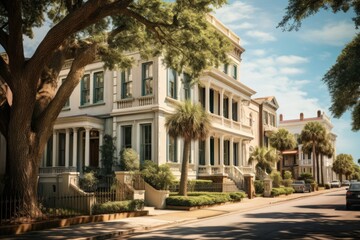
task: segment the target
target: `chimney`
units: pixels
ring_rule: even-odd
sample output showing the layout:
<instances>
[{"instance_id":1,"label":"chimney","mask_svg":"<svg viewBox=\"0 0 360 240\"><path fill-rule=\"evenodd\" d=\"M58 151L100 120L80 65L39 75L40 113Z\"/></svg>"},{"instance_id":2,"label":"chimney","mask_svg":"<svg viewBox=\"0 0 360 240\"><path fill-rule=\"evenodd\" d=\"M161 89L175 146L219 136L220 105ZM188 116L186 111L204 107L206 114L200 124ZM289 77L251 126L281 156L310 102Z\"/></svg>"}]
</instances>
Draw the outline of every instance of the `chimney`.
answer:
<instances>
[{"instance_id":1,"label":"chimney","mask_svg":"<svg viewBox=\"0 0 360 240\"><path fill-rule=\"evenodd\" d=\"M320 118L321 116L321 111L319 109L317 112L317 117Z\"/></svg>"},{"instance_id":2,"label":"chimney","mask_svg":"<svg viewBox=\"0 0 360 240\"><path fill-rule=\"evenodd\" d=\"M302 113L300 113L300 120L303 120L304 118L304 114Z\"/></svg>"},{"instance_id":3,"label":"chimney","mask_svg":"<svg viewBox=\"0 0 360 240\"><path fill-rule=\"evenodd\" d=\"M284 115L280 114L280 122L284 121L283 120L283 116Z\"/></svg>"}]
</instances>

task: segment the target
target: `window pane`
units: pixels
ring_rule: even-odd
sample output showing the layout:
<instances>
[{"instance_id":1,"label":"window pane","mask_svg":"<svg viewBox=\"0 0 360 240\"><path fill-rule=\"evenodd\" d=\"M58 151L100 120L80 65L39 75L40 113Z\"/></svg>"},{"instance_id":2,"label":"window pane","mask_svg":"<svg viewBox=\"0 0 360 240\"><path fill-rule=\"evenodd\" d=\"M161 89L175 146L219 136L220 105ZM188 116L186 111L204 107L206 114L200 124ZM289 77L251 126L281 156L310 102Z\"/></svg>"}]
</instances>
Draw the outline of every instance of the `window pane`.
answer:
<instances>
[{"instance_id":1,"label":"window pane","mask_svg":"<svg viewBox=\"0 0 360 240\"><path fill-rule=\"evenodd\" d=\"M90 76L91 75L87 74L83 76L81 83L81 105L89 104L90 102Z\"/></svg>"},{"instance_id":2,"label":"window pane","mask_svg":"<svg viewBox=\"0 0 360 240\"><path fill-rule=\"evenodd\" d=\"M95 73L94 74L94 103L101 102L105 99L103 97L104 95L104 79L103 72L97 72Z\"/></svg>"},{"instance_id":3,"label":"window pane","mask_svg":"<svg viewBox=\"0 0 360 240\"><path fill-rule=\"evenodd\" d=\"M123 148L131 148L132 146L132 127L131 125L129 126L122 126L122 134L123 138L122 140L123 144Z\"/></svg>"},{"instance_id":4,"label":"window pane","mask_svg":"<svg viewBox=\"0 0 360 240\"><path fill-rule=\"evenodd\" d=\"M167 77L168 77L167 81L168 87L168 92L167 94L169 97L176 98L176 89L177 75L176 71L172 69L168 69L168 73Z\"/></svg>"},{"instance_id":5,"label":"window pane","mask_svg":"<svg viewBox=\"0 0 360 240\"><path fill-rule=\"evenodd\" d=\"M176 142L177 144L177 139L172 137L168 136L168 161L173 162L177 162L177 146Z\"/></svg>"},{"instance_id":6,"label":"window pane","mask_svg":"<svg viewBox=\"0 0 360 240\"><path fill-rule=\"evenodd\" d=\"M151 147L151 124L144 124L142 125L141 126L141 151L140 158L142 162L146 160L152 160Z\"/></svg>"},{"instance_id":7,"label":"window pane","mask_svg":"<svg viewBox=\"0 0 360 240\"><path fill-rule=\"evenodd\" d=\"M147 62L149 63L144 63L142 66L142 73L143 91L142 89L143 95L149 95L153 93L153 63L151 62Z\"/></svg>"}]
</instances>

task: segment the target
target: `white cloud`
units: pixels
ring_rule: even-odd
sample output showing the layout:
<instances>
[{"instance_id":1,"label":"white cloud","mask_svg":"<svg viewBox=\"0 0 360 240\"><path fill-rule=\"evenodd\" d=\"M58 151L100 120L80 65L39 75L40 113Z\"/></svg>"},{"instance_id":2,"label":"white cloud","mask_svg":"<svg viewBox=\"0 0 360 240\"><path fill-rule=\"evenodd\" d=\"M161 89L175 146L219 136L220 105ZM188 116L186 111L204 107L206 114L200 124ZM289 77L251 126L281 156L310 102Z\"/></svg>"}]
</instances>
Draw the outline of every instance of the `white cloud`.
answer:
<instances>
[{"instance_id":1,"label":"white cloud","mask_svg":"<svg viewBox=\"0 0 360 240\"><path fill-rule=\"evenodd\" d=\"M256 9L251 5L238 1L233 2L235 3L225 5L221 8L216 10L216 16L219 20L225 24L230 24L236 22L242 24L244 19L251 19Z\"/></svg>"},{"instance_id":2,"label":"white cloud","mask_svg":"<svg viewBox=\"0 0 360 240\"><path fill-rule=\"evenodd\" d=\"M234 24L236 23L228 24L227 26L234 31L236 30L243 29L251 29L256 27L255 24L254 24L247 22L241 22L243 23L238 23Z\"/></svg>"},{"instance_id":3,"label":"white cloud","mask_svg":"<svg viewBox=\"0 0 360 240\"><path fill-rule=\"evenodd\" d=\"M286 75L293 75L300 74L304 72L302 69L298 68L289 67L285 67L280 69L280 73Z\"/></svg>"},{"instance_id":4,"label":"white cloud","mask_svg":"<svg viewBox=\"0 0 360 240\"><path fill-rule=\"evenodd\" d=\"M266 52L264 49L255 49L257 50L253 50L251 53L255 56L259 56L257 57L264 56L265 56Z\"/></svg>"},{"instance_id":5,"label":"white cloud","mask_svg":"<svg viewBox=\"0 0 360 240\"><path fill-rule=\"evenodd\" d=\"M276 39L272 34L265 32L254 30L250 31L248 31L247 30L246 35L251 37L253 38L256 38L258 41L263 42L275 41Z\"/></svg>"},{"instance_id":6,"label":"white cloud","mask_svg":"<svg viewBox=\"0 0 360 240\"><path fill-rule=\"evenodd\" d=\"M355 36L356 30L353 23L345 21L341 21L339 22L335 22L327 24L320 29L314 29L305 31L303 34L299 34L300 38L306 41L314 43L323 44L334 46L342 46Z\"/></svg>"},{"instance_id":7,"label":"white cloud","mask_svg":"<svg viewBox=\"0 0 360 240\"><path fill-rule=\"evenodd\" d=\"M284 55L276 58L276 62L278 62L280 64L291 65L304 63L308 62L308 59L303 57L292 55Z\"/></svg>"}]
</instances>

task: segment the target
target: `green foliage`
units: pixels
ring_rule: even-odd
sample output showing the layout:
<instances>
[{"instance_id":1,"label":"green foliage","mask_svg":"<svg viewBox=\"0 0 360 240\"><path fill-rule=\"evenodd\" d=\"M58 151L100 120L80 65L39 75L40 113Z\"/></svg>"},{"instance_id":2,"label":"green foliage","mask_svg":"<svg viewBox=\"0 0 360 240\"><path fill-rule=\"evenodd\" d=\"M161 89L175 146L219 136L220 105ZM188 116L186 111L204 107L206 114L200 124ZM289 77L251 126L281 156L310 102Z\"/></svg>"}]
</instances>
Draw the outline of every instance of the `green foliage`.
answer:
<instances>
[{"instance_id":1,"label":"green foliage","mask_svg":"<svg viewBox=\"0 0 360 240\"><path fill-rule=\"evenodd\" d=\"M141 175L145 181L153 187L158 190L167 190L172 183L175 179L175 178L168 165L164 164L163 164L159 166L155 163L153 161L147 160L141 166L141 172L140 170Z\"/></svg>"},{"instance_id":2,"label":"green foliage","mask_svg":"<svg viewBox=\"0 0 360 240\"><path fill-rule=\"evenodd\" d=\"M193 179L187 182L187 189L189 192L204 191L212 191L213 189L216 190L214 187L212 180ZM174 180L176 181L173 181L170 187L170 190L173 192L178 192L180 183L178 180Z\"/></svg>"},{"instance_id":3,"label":"green foliage","mask_svg":"<svg viewBox=\"0 0 360 240\"><path fill-rule=\"evenodd\" d=\"M284 175L284 179L287 180L288 179L292 179L292 175L291 171L285 171Z\"/></svg>"},{"instance_id":4,"label":"green foliage","mask_svg":"<svg viewBox=\"0 0 360 240\"><path fill-rule=\"evenodd\" d=\"M103 143L104 142L102 146L100 146L101 157L102 167L103 165L104 174L107 175L113 173L112 168L115 162L116 158L115 154L116 150L115 144L114 143L116 139L111 136L107 134L105 134L103 138L104 139Z\"/></svg>"},{"instance_id":5,"label":"green foliage","mask_svg":"<svg viewBox=\"0 0 360 240\"><path fill-rule=\"evenodd\" d=\"M255 193L258 194L263 194L264 190L264 182L261 180L256 180L254 181Z\"/></svg>"},{"instance_id":6,"label":"green foliage","mask_svg":"<svg viewBox=\"0 0 360 240\"><path fill-rule=\"evenodd\" d=\"M143 200L128 200L126 201L120 201L108 202L100 204L97 204L93 205L92 209L92 213L95 214L101 214L118 213L123 212L138 211L143 209L144 205L144 204Z\"/></svg>"},{"instance_id":7,"label":"green foliage","mask_svg":"<svg viewBox=\"0 0 360 240\"><path fill-rule=\"evenodd\" d=\"M87 172L85 173L84 173L83 177L79 179L80 187L85 191L95 191L97 186L98 180L96 177L94 172Z\"/></svg>"},{"instance_id":8,"label":"green foliage","mask_svg":"<svg viewBox=\"0 0 360 240\"><path fill-rule=\"evenodd\" d=\"M290 150L295 148L296 146L296 141L294 136L295 135L291 134L288 130L281 128L277 131L271 134L269 140L272 147L280 151Z\"/></svg>"},{"instance_id":9,"label":"green foliage","mask_svg":"<svg viewBox=\"0 0 360 240\"><path fill-rule=\"evenodd\" d=\"M256 147L255 149L250 155L249 159L249 163L256 161L257 163L256 167L262 169L263 171L270 172L272 171L272 167L271 166L279 160L279 156L276 150L276 149L271 148L269 149L265 147Z\"/></svg>"},{"instance_id":10,"label":"green foliage","mask_svg":"<svg viewBox=\"0 0 360 240\"><path fill-rule=\"evenodd\" d=\"M309 183L309 179L310 180L314 181L313 176L312 174L308 172L303 172L305 173L301 173L299 177L299 180L303 180L308 183Z\"/></svg>"},{"instance_id":11,"label":"green foliage","mask_svg":"<svg viewBox=\"0 0 360 240\"><path fill-rule=\"evenodd\" d=\"M123 171L134 171L139 170L140 164L139 158L137 152L131 148L125 148L120 151L120 169Z\"/></svg>"},{"instance_id":12,"label":"green foliage","mask_svg":"<svg viewBox=\"0 0 360 240\"><path fill-rule=\"evenodd\" d=\"M224 193L208 193L203 192L199 193L189 193L188 196L181 196L175 195L169 196L166 200L166 205L173 206L188 206L186 207L201 206L210 205L222 203L229 202L241 201L242 198L246 197L246 194L242 192Z\"/></svg>"},{"instance_id":13,"label":"green foliage","mask_svg":"<svg viewBox=\"0 0 360 240\"><path fill-rule=\"evenodd\" d=\"M325 183L324 185L325 189L331 189L331 184L329 183Z\"/></svg>"},{"instance_id":14,"label":"green foliage","mask_svg":"<svg viewBox=\"0 0 360 240\"><path fill-rule=\"evenodd\" d=\"M342 175L346 175L347 176L351 175L354 171L354 164L352 155L348 154L341 154L337 155L336 159L333 163L333 171L338 174L339 174L340 180L341 182L342 180Z\"/></svg>"},{"instance_id":15,"label":"green foliage","mask_svg":"<svg viewBox=\"0 0 360 240\"><path fill-rule=\"evenodd\" d=\"M282 184L286 187L291 187L291 186L293 182L293 180L291 179L284 179L282 182Z\"/></svg>"},{"instance_id":16,"label":"green foliage","mask_svg":"<svg viewBox=\"0 0 360 240\"><path fill-rule=\"evenodd\" d=\"M279 187L277 188L272 188L271 192L271 196L276 197L274 196L287 195L292 194L294 191L295 190L291 187Z\"/></svg>"},{"instance_id":17,"label":"green foliage","mask_svg":"<svg viewBox=\"0 0 360 240\"><path fill-rule=\"evenodd\" d=\"M281 184L282 180L281 174L279 172L275 171L273 171L270 176L273 181L273 187L275 188L279 188Z\"/></svg>"},{"instance_id":18,"label":"green foliage","mask_svg":"<svg viewBox=\"0 0 360 240\"><path fill-rule=\"evenodd\" d=\"M326 74L323 78L323 80L328 87L331 97L331 105L330 110L335 117L339 118L348 110L352 110L352 129L356 131L360 130L360 94L358 90L360 87L360 62L357 60L360 59L360 35L358 32L350 43L349 42L338 57L336 62ZM315 14L322 9L328 10L329 8L333 13L342 12L346 12L353 8L355 15L352 19L357 29L360 25L360 1L336 0L319 0L313 1L305 0L291 0L286 10L286 13L278 27L281 27L285 30L299 29L303 20L308 17Z\"/></svg>"}]
</instances>

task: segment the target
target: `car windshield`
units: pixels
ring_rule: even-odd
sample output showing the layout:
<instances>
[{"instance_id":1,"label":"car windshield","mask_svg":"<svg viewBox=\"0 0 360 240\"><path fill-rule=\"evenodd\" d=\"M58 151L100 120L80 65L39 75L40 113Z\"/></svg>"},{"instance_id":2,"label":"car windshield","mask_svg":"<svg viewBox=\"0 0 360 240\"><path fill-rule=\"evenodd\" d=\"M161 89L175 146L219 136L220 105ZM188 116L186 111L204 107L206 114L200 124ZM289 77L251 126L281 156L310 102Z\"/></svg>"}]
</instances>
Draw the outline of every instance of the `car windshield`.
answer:
<instances>
[{"instance_id":1,"label":"car windshield","mask_svg":"<svg viewBox=\"0 0 360 240\"><path fill-rule=\"evenodd\" d=\"M351 184L350 186L350 190L360 190L360 184Z\"/></svg>"}]
</instances>

